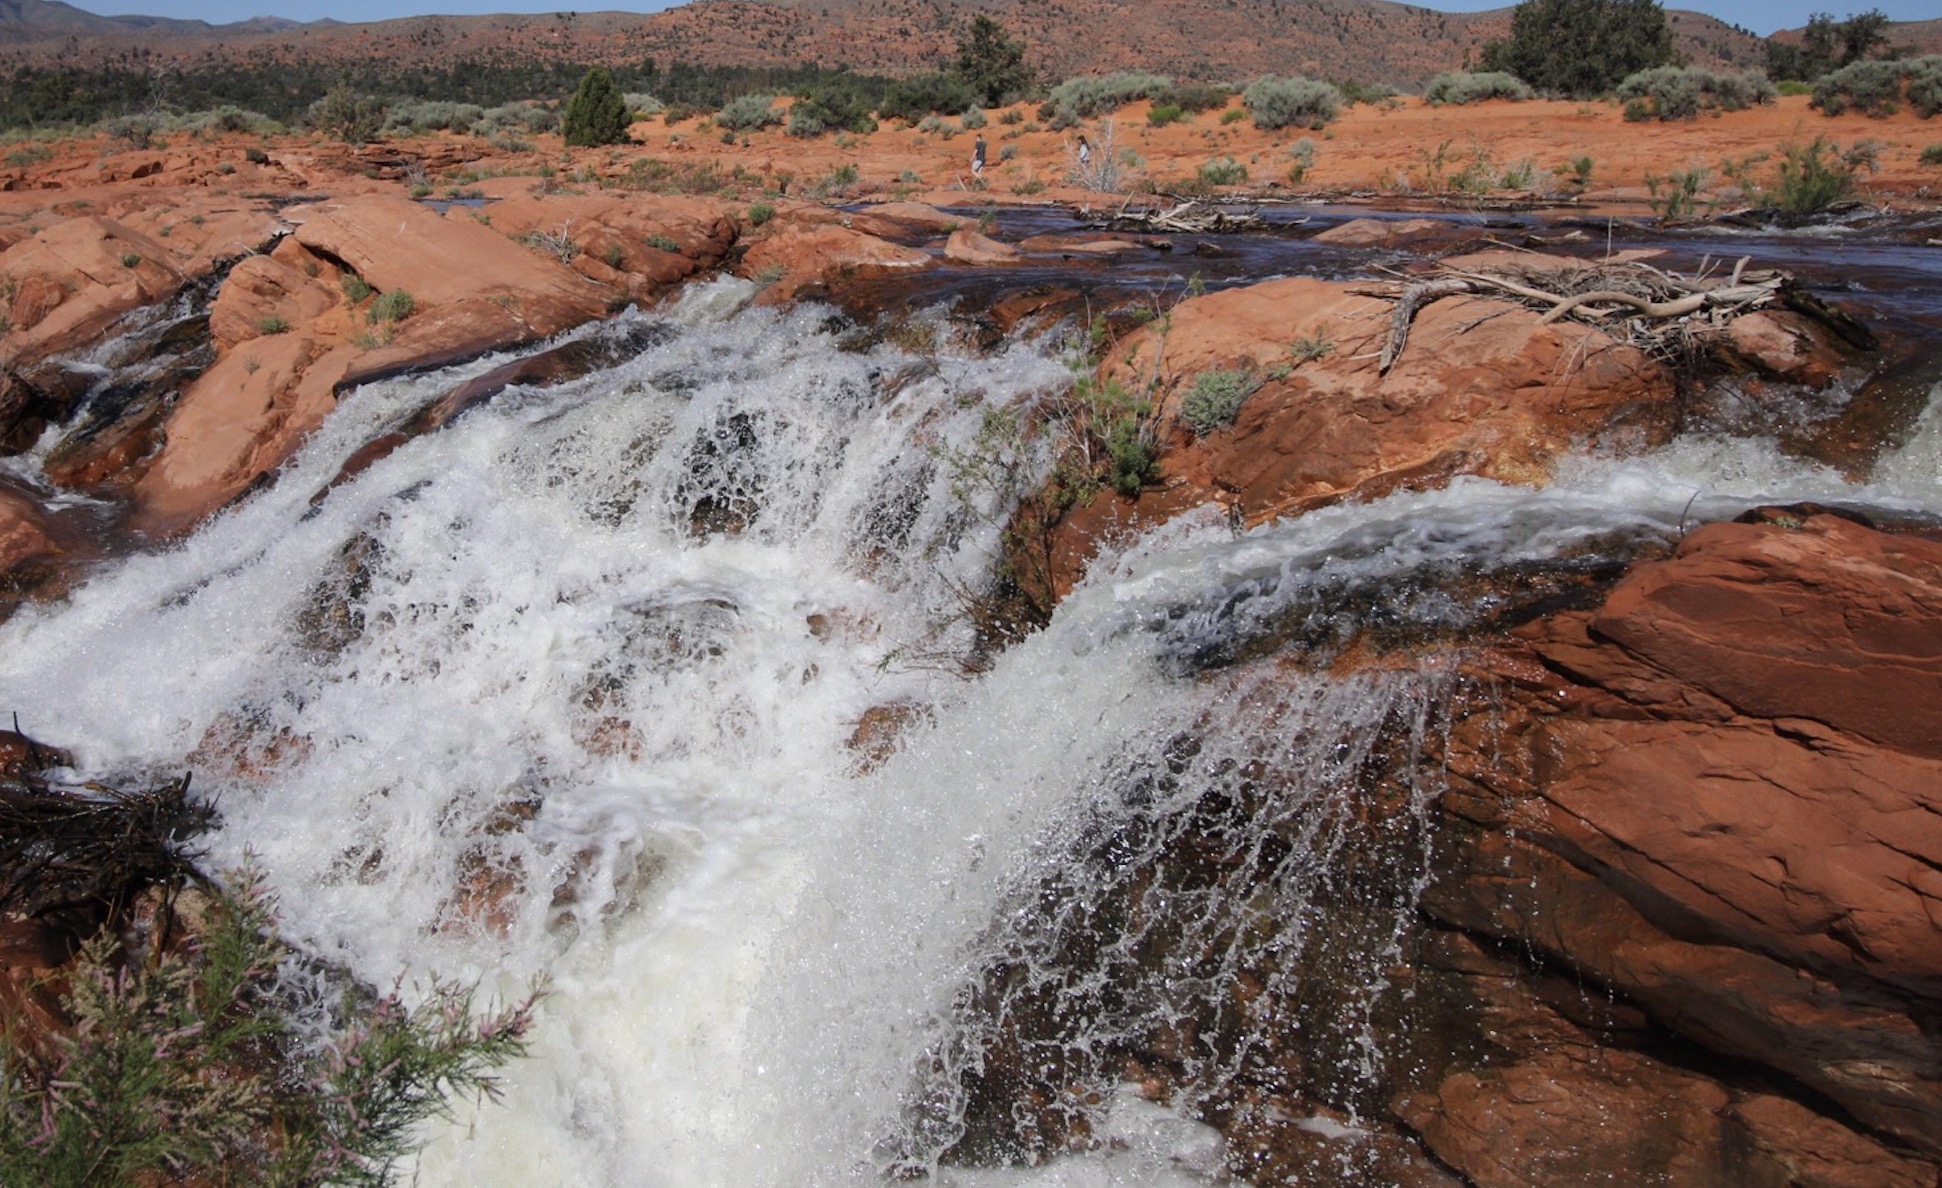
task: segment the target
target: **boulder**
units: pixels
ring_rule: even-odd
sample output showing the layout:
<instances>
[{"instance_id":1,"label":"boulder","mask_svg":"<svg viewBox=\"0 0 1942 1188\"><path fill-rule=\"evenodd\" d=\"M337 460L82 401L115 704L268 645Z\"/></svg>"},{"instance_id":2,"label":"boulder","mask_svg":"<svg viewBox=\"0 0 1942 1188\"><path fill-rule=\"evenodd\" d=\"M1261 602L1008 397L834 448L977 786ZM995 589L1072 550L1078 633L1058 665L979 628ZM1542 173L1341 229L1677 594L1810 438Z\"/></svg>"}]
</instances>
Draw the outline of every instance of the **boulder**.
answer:
<instances>
[{"instance_id":1,"label":"boulder","mask_svg":"<svg viewBox=\"0 0 1942 1188\"><path fill-rule=\"evenodd\" d=\"M996 266L1017 263L1020 254L1017 248L990 238L970 228L960 228L950 234L944 249L944 257L951 263L972 266Z\"/></svg>"},{"instance_id":2,"label":"boulder","mask_svg":"<svg viewBox=\"0 0 1942 1188\"><path fill-rule=\"evenodd\" d=\"M1523 483L1546 482L1552 459L1587 442L1649 443L1664 437L1675 392L1673 376L1664 366L1596 328L1572 322L1541 324L1539 314L1518 305L1480 297L1452 297L1425 305L1416 316L1408 347L1386 375L1376 366L1393 306L1335 283L1294 277L1192 298L1175 306L1167 320L1138 329L1115 346L1098 372L1102 381L1155 399L1162 482L1133 501L1101 498L1067 516L1057 531L1055 586L1070 588L1100 535L1209 504L1224 505L1235 519L1257 523L1350 499L1439 484L1459 473ZM1255 387L1230 424L1193 431L1182 414L1199 377L1215 371L1242 372Z\"/></svg>"},{"instance_id":3,"label":"boulder","mask_svg":"<svg viewBox=\"0 0 1942 1188\"><path fill-rule=\"evenodd\" d=\"M514 195L494 203L486 212L493 230L522 243L545 234L562 243L570 241L578 249L568 263L575 271L601 284L619 288L638 301L650 301L688 277L720 266L739 238L739 225L724 203L711 199L638 193L625 195ZM447 219L475 221L474 211L455 207L446 214ZM547 252L545 245L527 250Z\"/></svg>"},{"instance_id":4,"label":"boulder","mask_svg":"<svg viewBox=\"0 0 1942 1188\"><path fill-rule=\"evenodd\" d=\"M1846 1118L1933 1158L1942 1155L1942 1055L1929 1026L1942 996L1942 728L1942 541L1883 533L1836 516L1804 514L1799 519L1709 526L1689 536L1672 558L1638 567L1599 607L1529 624L1472 666L1497 694L1466 709L1448 738L1453 787L1441 808L1456 823L1425 906L1437 918L1532 953L1628 1000L1679 1039L1803 1084Z\"/></svg>"},{"instance_id":5,"label":"boulder","mask_svg":"<svg viewBox=\"0 0 1942 1188\"><path fill-rule=\"evenodd\" d=\"M838 225L812 226L789 225L750 247L737 270L741 276L770 282L758 299L764 303L778 303L859 274L921 270L935 266L934 258L920 249L906 247Z\"/></svg>"},{"instance_id":6,"label":"boulder","mask_svg":"<svg viewBox=\"0 0 1942 1188\"><path fill-rule=\"evenodd\" d=\"M1345 247L1394 247L1433 237L1447 240L1459 229L1448 221L1423 218L1383 219L1365 217L1353 219L1320 232L1312 237L1313 242Z\"/></svg>"}]
</instances>

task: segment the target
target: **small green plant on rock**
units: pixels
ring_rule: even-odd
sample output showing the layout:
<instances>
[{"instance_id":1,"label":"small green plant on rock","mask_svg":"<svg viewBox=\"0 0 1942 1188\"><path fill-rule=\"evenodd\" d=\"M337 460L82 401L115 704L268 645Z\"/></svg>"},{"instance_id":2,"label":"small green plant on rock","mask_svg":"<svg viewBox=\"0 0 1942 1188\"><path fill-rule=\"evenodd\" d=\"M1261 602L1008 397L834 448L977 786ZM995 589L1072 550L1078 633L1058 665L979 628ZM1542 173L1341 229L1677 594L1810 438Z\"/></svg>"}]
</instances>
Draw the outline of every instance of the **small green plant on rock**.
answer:
<instances>
[{"instance_id":1,"label":"small green plant on rock","mask_svg":"<svg viewBox=\"0 0 1942 1188\"><path fill-rule=\"evenodd\" d=\"M525 1051L533 1000L474 1019L470 992L437 984L419 1008L346 986L347 1027L318 1051L299 1043L286 999L278 992L278 967L293 956L276 937L272 904L248 871L231 890L211 896L200 936L181 950L146 956L125 952L117 929L106 928L84 944L70 968L61 1005L73 1026L39 1047L0 1045L0 1180L12 1188L81 1188L100 1185L247 1182L274 1186L347 1185L378 1188L393 1183L396 1163L415 1148L418 1124L446 1113L453 1096L494 1093L493 1069Z\"/></svg>"},{"instance_id":2,"label":"small green plant on rock","mask_svg":"<svg viewBox=\"0 0 1942 1188\"><path fill-rule=\"evenodd\" d=\"M257 331L263 335L273 335L285 333L290 329L289 324L286 319L278 315L273 314L262 317L257 323Z\"/></svg>"},{"instance_id":3,"label":"small green plant on rock","mask_svg":"<svg viewBox=\"0 0 1942 1188\"><path fill-rule=\"evenodd\" d=\"M646 245L659 251L671 253L679 253L681 249L679 243L669 236L663 233L654 233L646 237L645 241Z\"/></svg>"},{"instance_id":4,"label":"small green plant on rock","mask_svg":"<svg viewBox=\"0 0 1942 1188\"><path fill-rule=\"evenodd\" d=\"M369 308L366 319L372 324L393 323L409 318L415 311L415 300L409 291L402 289L393 289L379 295Z\"/></svg>"},{"instance_id":5,"label":"small green plant on rock","mask_svg":"<svg viewBox=\"0 0 1942 1188\"><path fill-rule=\"evenodd\" d=\"M374 290L363 278L354 273L347 273L342 277L341 287L347 299L354 305L362 302L373 294Z\"/></svg>"},{"instance_id":6,"label":"small green plant on rock","mask_svg":"<svg viewBox=\"0 0 1942 1188\"><path fill-rule=\"evenodd\" d=\"M1232 423L1246 400L1260 385L1260 380L1248 369L1212 370L1200 373L1180 402L1179 416L1199 437Z\"/></svg>"}]
</instances>

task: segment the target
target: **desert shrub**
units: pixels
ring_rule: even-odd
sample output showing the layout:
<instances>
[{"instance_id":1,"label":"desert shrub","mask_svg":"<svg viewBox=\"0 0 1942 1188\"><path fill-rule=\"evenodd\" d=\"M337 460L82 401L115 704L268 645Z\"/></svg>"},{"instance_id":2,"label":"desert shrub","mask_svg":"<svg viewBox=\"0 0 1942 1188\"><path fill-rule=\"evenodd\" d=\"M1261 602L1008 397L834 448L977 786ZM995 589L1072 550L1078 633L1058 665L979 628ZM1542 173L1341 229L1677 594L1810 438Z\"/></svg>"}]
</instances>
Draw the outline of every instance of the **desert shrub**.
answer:
<instances>
[{"instance_id":1,"label":"desert shrub","mask_svg":"<svg viewBox=\"0 0 1942 1188\"><path fill-rule=\"evenodd\" d=\"M1862 170L1872 171L1877 167L1877 148L1871 141L1855 145L1846 150L1820 135L1807 144L1783 145L1776 169L1776 185L1760 196L1764 203L1787 215L1805 216L1817 213L1855 195Z\"/></svg>"},{"instance_id":2,"label":"desert shrub","mask_svg":"<svg viewBox=\"0 0 1942 1188\"><path fill-rule=\"evenodd\" d=\"M1942 111L1942 56L1928 56L1909 63L1910 71L1906 86L1907 99L1920 118L1929 119Z\"/></svg>"},{"instance_id":3,"label":"desert shrub","mask_svg":"<svg viewBox=\"0 0 1942 1188\"><path fill-rule=\"evenodd\" d=\"M794 106L790 111L785 130L787 135L800 138L818 138L827 131L827 125L819 108L812 103L802 102ZM736 134L731 130L724 134L732 139Z\"/></svg>"},{"instance_id":4,"label":"desert shrub","mask_svg":"<svg viewBox=\"0 0 1942 1188\"><path fill-rule=\"evenodd\" d=\"M1439 73L1430 79L1423 92L1424 100L1433 105L1455 104L1462 105L1496 99L1519 101L1532 99L1534 92L1522 80L1506 72L1456 72Z\"/></svg>"},{"instance_id":5,"label":"desert shrub","mask_svg":"<svg viewBox=\"0 0 1942 1188\"><path fill-rule=\"evenodd\" d=\"M1697 67L1661 66L1626 77L1614 90L1615 97L1626 102L1625 117L1630 120L1651 119L1666 120L1693 119L1703 110L1736 111L1775 101L1778 92L1765 75L1757 71L1719 72Z\"/></svg>"},{"instance_id":6,"label":"desert shrub","mask_svg":"<svg viewBox=\"0 0 1942 1188\"><path fill-rule=\"evenodd\" d=\"M1768 74L1777 79L1804 81L1816 79L1835 69L1874 57L1888 46L1889 17L1877 8L1837 22L1827 13L1811 14L1797 41L1769 38L1766 45Z\"/></svg>"},{"instance_id":7,"label":"desert shrub","mask_svg":"<svg viewBox=\"0 0 1942 1188\"><path fill-rule=\"evenodd\" d=\"M120 142L127 147L137 149L146 149L152 146L161 125L160 119L153 114L142 113L116 117L105 122L101 130L111 139Z\"/></svg>"},{"instance_id":8,"label":"desert shrub","mask_svg":"<svg viewBox=\"0 0 1942 1188\"><path fill-rule=\"evenodd\" d=\"M401 321L411 316L415 309L415 300L409 291L402 289L393 289L380 294L372 303L367 312L367 320L372 323Z\"/></svg>"},{"instance_id":9,"label":"desert shrub","mask_svg":"<svg viewBox=\"0 0 1942 1188\"><path fill-rule=\"evenodd\" d=\"M877 105L877 114L884 119L897 119L913 124L931 114L964 111L976 104L979 98L968 83L952 74L931 73L898 80L891 85Z\"/></svg>"},{"instance_id":10,"label":"desert shrub","mask_svg":"<svg viewBox=\"0 0 1942 1188\"><path fill-rule=\"evenodd\" d=\"M5 158L7 164L14 167L24 167L42 163L53 159L55 153L43 144L30 144L8 152Z\"/></svg>"},{"instance_id":11,"label":"desert shrub","mask_svg":"<svg viewBox=\"0 0 1942 1188\"><path fill-rule=\"evenodd\" d=\"M1190 389L1181 399L1178 416L1199 437L1232 423L1246 399L1259 387L1260 381L1245 369L1211 370L1197 375Z\"/></svg>"},{"instance_id":12,"label":"desert shrub","mask_svg":"<svg viewBox=\"0 0 1942 1188\"><path fill-rule=\"evenodd\" d=\"M1290 125L1319 129L1336 118L1339 112L1341 97L1337 89L1328 83L1296 77L1283 79L1265 75L1251 84L1243 94L1243 102L1253 117L1256 128L1273 131Z\"/></svg>"},{"instance_id":13,"label":"desert shrub","mask_svg":"<svg viewBox=\"0 0 1942 1188\"><path fill-rule=\"evenodd\" d=\"M290 327L287 320L277 315L267 315L257 321L257 329L261 335L275 335L287 332Z\"/></svg>"},{"instance_id":14,"label":"desert shrub","mask_svg":"<svg viewBox=\"0 0 1942 1188\"><path fill-rule=\"evenodd\" d=\"M681 250L679 243L671 237L663 233L654 233L646 237L644 241L646 245L659 251L670 253L677 253Z\"/></svg>"},{"instance_id":15,"label":"desert shrub","mask_svg":"<svg viewBox=\"0 0 1942 1188\"><path fill-rule=\"evenodd\" d=\"M988 122L984 109L974 106L964 111L960 119L960 127L965 130L975 130L985 128Z\"/></svg>"},{"instance_id":16,"label":"desert shrub","mask_svg":"<svg viewBox=\"0 0 1942 1188\"><path fill-rule=\"evenodd\" d=\"M754 203L747 209L747 218L750 225L758 227L763 225L774 217L776 212L775 208L767 203Z\"/></svg>"},{"instance_id":17,"label":"desert shrub","mask_svg":"<svg viewBox=\"0 0 1942 1188\"><path fill-rule=\"evenodd\" d=\"M730 101L722 107L716 117L717 122L727 128L739 131L751 131L782 122L783 116L774 106L774 97L765 94L743 96Z\"/></svg>"},{"instance_id":18,"label":"desert shrub","mask_svg":"<svg viewBox=\"0 0 1942 1188\"><path fill-rule=\"evenodd\" d=\"M1188 113L1196 113L1215 110L1225 107L1234 95L1232 88L1213 84L1198 84L1182 83L1174 86L1161 95L1155 97L1156 101L1173 105Z\"/></svg>"},{"instance_id":19,"label":"desert shrub","mask_svg":"<svg viewBox=\"0 0 1942 1188\"><path fill-rule=\"evenodd\" d=\"M876 92L865 88L852 79L841 77L821 81L798 92L797 101L791 108L790 134L810 137L817 134L806 130L811 124L820 123L825 130L866 134L876 130L877 124L871 113L877 101ZM804 113L800 122L795 119L797 111Z\"/></svg>"},{"instance_id":20,"label":"desert shrub","mask_svg":"<svg viewBox=\"0 0 1942 1188\"><path fill-rule=\"evenodd\" d=\"M1187 116L1183 109L1177 105L1169 102L1156 104L1149 109L1148 120L1151 125L1158 127L1172 123L1185 121Z\"/></svg>"},{"instance_id":21,"label":"desert shrub","mask_svg":"<svg viewBox=\"0 0 1942 1188\"><path fill-rule=\"evenodd\" d=\"M1919 163L1926 167L1942 167L1942 143L1934 143L1925 147L1920 154Z\"/></svg>"},{"instance_id":22,"label":"desert shrub","mask_svg":"<svg viewBox=\"0 0 1942 1188\"><path fill-rule=\"evenodd\" d=\"M1307 171L1313 167L1317 153L1316 142L1310 137L1303 136L1287 150L1292 162L1288 171L1288 179L1291 184L1300 185L1305 181Z\"/></svg>"},{"instance_id":23,"label":"desert shrub","mask_svg":"<svg viewBox=\"0 0 1942 1188\"><path fill-rule=\"evenodd\" d=\"M307 109L305 121L312 130L347 143L362 144L375 138L383 126L387 114L385 106L374 98L358 94L347 84L341 83L333 87Z\"/></svg>"},{"instance_id":24,"label":"desert shrub","mask_svg":"<svg viewBox=\"0 0 1942 1188\"><path fill-rule=\"evenodd\" d=\"M530 1001L474 1020L470 992L438 984L416 1010L349 984L336 987L346 1026L332 1038L314 1044L299 1036L298 1008L280 987L279 970L297 958L276 938L272 906L256 884L239 880L239 890L212 895L200 934L184 951L144 959L121 950L110 928L83 945L65 982L61 1003L74 1026L39 1050L0 1044L0 1181L23 1188L81 1188L85 1185L229 1183L382 1187L393 1183L398 1162L415 1149L418 1124L447 1113L452 1097L492 1092L492 1069L524 1052L533 1009Z\"/></svg>"},{"instance_id":25,"label":"desert shrub","mask_svg":"<svg viewBox=\"0 0 1942 1188\"><path fill-rule=\"evenodd\" d=\"M354 273L345 273L339 283L347 299L355 305L370 297L374 290L363 278Z\"/></svg>"},{"instance_id":26,"label":"desert shrub","mask_svg":"<svg viewBox=\"0 0 1942 1188\"><path fill-rule=\"evenodd\" d=\"M626 142L630 111L612 75L605 67L595 66L584 75L565 108L562 125L565 142L568 146L594 146Z\"/></svg>"},{"instance_id":27,"label":"desert shrub","mask_svg":"<svg viewBox=\"0 0 1942 1188\"><path fill-rule=\"evenodd\" d=\"M1351 105L1360 104L1378 104L1397 95L1396 89L1385 83L1366 83L1353 79L1330 79L1331 84L1341 93L1344 102Z\"/></svg>"},{"instance_id":28,"label":"desert shrub","mask_svg":"<svg viewBox=\"0 0 1942 1188\"><path fill-rule=\"evenodd\" d=\"M660 113L664 110L666 105L654 95L640 92L625 92L622 97L631 117L635 120L641 120Z\"/></svg>"},{"instance_id":29,"label":"desert shrub","mask_svg":"<svg viewBox=\"0 0 1942 1188\"><path fill-rule=\"evenodd\" d=\"M1249 175L1247 166L1229 155L1211 160L1201 166L1198 172L1200 179L1211 186L1222 186L1237 185L1247 181Z\"/></svg>"},{"instance_id":30,"label":"desert shrub","mask_svg":"<svg viewBox=\"0 0 1942 1188\"><path fill-rule=\"evenodd\" d=\"M411 133L441 130L468 130L485 116L484 109L476 104L438 101L423 101L396 105L388 111L383 127L386 132L397 131Z\"/></svg>"},{"instance_id":31,"label":"desert shrub","mask_svg":"<svg viewBox=\"0 0 1942 1188\"><path fill-rule=\"evenodd\" d=\"M1481 60L1484 71L1511 73L1541 92L1585 99L1602 94L1633 73L1674 62L1676 55L1672 32L1658 0L1522 0L1513 11L1509 38L1485 45Z\"/></svg>"},{"instance_id":32,"label":"desert shrub","mask_svg":"<svg viewBox=\"0 0 1942 1188\"><path fill-rule=\"evenodd\" d=\"M1871 117L1885 117L1897 111L1901 102L1903 78L1919 63L1926 63L1930 59L1920 59L1914 62L1870 61L1855 62L1823 76L1814 86L1811 105L1831 116L1854 110Z\"/></svg>"},{"instance_id":33,"label":"desert shrub","mask_svg":"<svg viewBox=\"0 0 1942 1188\"><path fill-rule=\"evenodd\" d=\"M250 133L267 134L277 132L282 128L276 121L261 113L232 105L222 105L210 110L181 117L179 122L182 127L194 131L234 134Z\"/></svg>"},{"instance_id":34,"label":"desert shrub","mask_svg":"<svg viewBox=\"0 0 1942 1188\"><path fill-rule=\"evenodd\" d=\"M514 130L530 133L551 132L559 127L560 117L556 110L537 104L520 102L506 104L483 110L479 119L472 124L470 130L473 135L490 138Z\"/></svg>"},{"instance_id":35,"label":"desert shrub","mask_svg":"<svg viewBox=\"0 0 1942 1188\"><path fill-rule=\"evenodd\" d=\"M1054 120L1062 113L1088 119L1108 114L1129 103L1143 99L1158 99L1169 95L1175 86L1171 77L1142 72L1120 72L1102 76L1080 76L1065 80L1050 90L1046 105L1051 111L1041 110L1041 119Z\"/></svg>"},{"instance_id":36,"label":"desert shrub","mask_svg":"<svg viewBox=\"0 0 1942 1188\"><path fill-rule=\"evenodd\" d=\"M1240 108L1231 108L1222 112L1220 119L1221 125L1226 125L1239 122L1246 118L1246 112Z\"/></svg>"}]
</instances>

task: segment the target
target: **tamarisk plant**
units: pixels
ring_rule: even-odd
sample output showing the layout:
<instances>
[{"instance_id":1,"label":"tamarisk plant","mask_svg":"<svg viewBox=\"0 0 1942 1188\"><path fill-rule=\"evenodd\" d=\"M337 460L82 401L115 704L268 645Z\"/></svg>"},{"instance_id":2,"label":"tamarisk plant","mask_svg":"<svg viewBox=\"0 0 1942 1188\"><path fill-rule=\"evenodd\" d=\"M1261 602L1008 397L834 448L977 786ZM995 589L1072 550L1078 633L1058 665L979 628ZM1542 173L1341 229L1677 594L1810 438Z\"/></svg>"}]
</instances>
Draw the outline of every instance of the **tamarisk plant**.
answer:
<instances>
[{"instance_id":1,"label":"tamarisk plant","mask_svg":"<svg viewBox=\"0 0 1942 1188\"><path fill-rule=\"evenodd\" d=\"M346 987L343 1028L321 1050L300 1045L288 1000L277 992L279 966L301 959L276 938L272 904L253 871L232 877L233 889L215 891L199 938L146 956L125 951L117 929L105 927L85 943L67 970L61 1003L72 1027L34 1044L10 1033L0 1051L0 1183L17 1188L179 1183L304 1188L325 1185L377 1188L392 1183L398 1162L414 1150L419 1124L447 1113L455 1097L496 1094L491 1070L524 1052L535 999L473 1017L473 992L440 982L413 1008L391 994Z\"/></svg>"}]
</instances>

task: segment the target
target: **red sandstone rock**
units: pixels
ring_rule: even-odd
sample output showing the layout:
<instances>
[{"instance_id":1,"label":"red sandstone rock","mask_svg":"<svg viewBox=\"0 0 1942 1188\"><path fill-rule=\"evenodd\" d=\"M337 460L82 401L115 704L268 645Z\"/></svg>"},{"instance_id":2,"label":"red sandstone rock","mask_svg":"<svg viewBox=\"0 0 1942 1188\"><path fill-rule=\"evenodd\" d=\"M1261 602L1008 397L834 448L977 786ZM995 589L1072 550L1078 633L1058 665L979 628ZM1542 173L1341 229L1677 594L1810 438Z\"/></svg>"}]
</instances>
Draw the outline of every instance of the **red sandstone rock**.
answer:
<instances>
[{"instance_id":1,"label":"red sandstone rock","mask_svg":"<svg viewBox=\"0 0 1942 1188\"><path fill-rule=\"evenodd\" d=\"M918 270L935 266L932 257L918 249L905 247L840 226L786 227L751 247L737 269L742 276L759 279L775 278L759 298L765 303L781 302L812 285L823 285L860 271L872 272Z\"/></svg>"},{"instance_id":2,"label":"red sandstone rock","mask_svg":"<svg viewBox=\"0 0 1942 1188\"><path fill-rule=\"evenodd\" d=\"M1358 218L1325 230L1312 237L1314 242L1351 247L1393 247L1432 236L1449 237L1452 225L1445 221L1420 218L1393 220L1369 218Z\"/></svg>"},{"instance_id":3,"label":"red sandstone rock","mask_svg":"<svg viewBox=\"0 0 1942 1188\"><path fill-rule=\"evenodd\" d=\"M1371 498L1400 488L1434 486L1465 472L1512 482L1543 482L1552 459L1588 439L1654 440L1674 394L1668 370L1599 330L1575 323L1539 324L1539 314L1519 306L1470 296L1429 303L1416 317L1408 347L1387 375L1379 374L1376 359L1389 325L1390 302L1356 295L1343 285L1297 277L1189 299L1174 308L1166 325L1138 330L1115 347L1100 374L1131 392L1154 393L1163 447L1160 488L1143 493L1135 506L1104 498L1068 517L1058 532L1059 587L1075 579L1096 535L1114 525L1153 522L1199 505L1222 504L1252 524L1350 498ZM1180 417L1183 400L1201 373L1242 370L1260 382L1231 425L1196 436ZM1298 341L1311 346L1307 358L1291 351Z\"/></svg>"},{"instance_id":4,"label":"red sandstone rock","mask_svg":"<svg viewBox=\"0 0 1942 1188\"><path fill-rule=\"evenodd\" d=\"M944 250L945 258L953 263L974 266L993 266L1017 263L1020 251L1013 246L996 241L969 228L959 228L950 235Z\"/></svg>"},{"instance_id":5,"label":"red sandstone rock","mask_svg":"<svg viewBox=\"0 0 1942 1188\"><path fill-rule=\"evenodd\" d=\"M1450 761L1456 785L1443 807L1482 829L1453 830L1449 864L1425 903L1437 917L1539 952L1626 996L1664 1026L1715 1051L1776 1069L1838 1104L1856 1120L1933 1155L1942 1154L1942 1057L1928 1028L1942 984L1942 754L1937 754L1942 684L1942 542L1881 533L1829 515L1792 522L1714 525L1691 535L1673 558L1635 570L1595 612L1578 612L1520 629L1517 650L1482 659L1502 696L1452 731Z\"/></svg>"}]
</instances>

